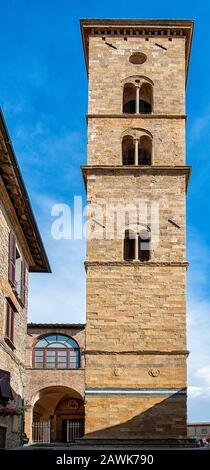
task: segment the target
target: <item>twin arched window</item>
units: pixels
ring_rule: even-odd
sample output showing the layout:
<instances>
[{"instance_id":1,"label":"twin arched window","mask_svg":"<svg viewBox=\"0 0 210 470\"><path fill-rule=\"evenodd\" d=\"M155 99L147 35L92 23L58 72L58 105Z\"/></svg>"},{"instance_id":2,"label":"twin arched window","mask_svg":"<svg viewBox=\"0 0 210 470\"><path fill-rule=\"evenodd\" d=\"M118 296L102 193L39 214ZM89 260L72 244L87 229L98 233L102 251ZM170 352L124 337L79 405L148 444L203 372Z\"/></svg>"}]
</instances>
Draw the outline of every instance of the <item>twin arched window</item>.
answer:
<instances>
[{"instance_id":1,"label":"twin arched window","mask_svg":"<svg viewBox=\"0 0 210 470\"><path fill-rule=\"evenodd\" d=\"M54 335L48 335L41 338L35 345L33 352L33 367L37 368L46 369L74 369L80 367L80 351L78 343L75 340L68 336L56 334Z\"/></svg>"},{"instance_id":2,"label":"twin arched window","mask_svg":"<svg viewBox=\"0 0 210 470\"><path fill-rule=\"evenodd\" d=\"M148 229L142 230L138 233L133 230L126 230L125 232L124 243L124 260L130 261L134 260L138 260L142 262L145 262L150 260L150 232Z\"/></svg>"},{"instance_id":3,"label":"twin arched window","mask_svg":"<svg viewBox=\"0 0 210 470\"><path fill-rule=\"evenodd\" d=\"M153 88L150 82L143 82L140 87L140 80L137 80L125 83L123 91L123 113L133 114L137 113L142 114L148 114L152 113L153 99Z\"/></svg>"},{"instance_id":4,"label":"twin arched window","mask_svg":"<svg viewBox=\"0 0 210 470\"><path fill-rule=\"evenodd\" d=\"M152 140L148 135L143 135L139 138L135 138L130 135L125 135L122 140L122 161L123 165L151 165L152 161Z\"/></svg>"}]
</instances>

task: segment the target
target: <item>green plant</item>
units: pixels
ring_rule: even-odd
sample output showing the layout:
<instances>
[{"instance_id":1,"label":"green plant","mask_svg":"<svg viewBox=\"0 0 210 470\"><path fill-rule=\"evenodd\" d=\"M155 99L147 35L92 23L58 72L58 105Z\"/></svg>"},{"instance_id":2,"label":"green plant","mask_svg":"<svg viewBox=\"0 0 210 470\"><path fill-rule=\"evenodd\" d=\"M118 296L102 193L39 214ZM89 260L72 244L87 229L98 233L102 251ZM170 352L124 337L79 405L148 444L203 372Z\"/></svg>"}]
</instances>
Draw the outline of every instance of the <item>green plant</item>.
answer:
<instances>
[{"instance_id":1,"label":"green plant","mask_svg":"<svg viewBox=\"0 0 210 470\"><path fill-rule=\"evenodd\" d=\"M25 410L24 406L12 406L6 403L3 404L1 401L0 406L0 416L13 416L15 415L20 416L24 414L24 410Z\"/></svg>"}]
</instances>

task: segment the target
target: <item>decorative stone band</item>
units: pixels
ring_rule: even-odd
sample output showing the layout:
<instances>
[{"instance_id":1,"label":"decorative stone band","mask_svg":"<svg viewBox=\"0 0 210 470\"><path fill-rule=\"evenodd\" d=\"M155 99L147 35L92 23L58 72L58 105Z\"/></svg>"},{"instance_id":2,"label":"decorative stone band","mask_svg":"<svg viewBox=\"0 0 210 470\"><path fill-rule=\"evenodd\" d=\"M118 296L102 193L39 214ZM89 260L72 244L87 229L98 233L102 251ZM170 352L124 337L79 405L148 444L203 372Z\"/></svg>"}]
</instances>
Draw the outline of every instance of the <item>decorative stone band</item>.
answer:
<instances>
[{"instance_id":1,"label":"decorative stone band","mask_svg":"<svg viewBox=\"0 0 210 470\"><path fill-rule=\"evenodd\" d=\"M139 266L144 267L148 267L148 266L152 267L157 266L181 267L188 268L189 266L189 262L187 261L173 262L161 261L163 262L158 261L152 262L153 261L141 262L137 260L128 261L122 260L124 261L90 261L86 260L84 263L86 269L92 266L96 267L107 266L117 266L121 267L128 266L136 268L139 268Z\"/></svg>"},{"instance_id":2,"label":"decorative stone band","mask_svg":"<svg viewBox=\"0 0 210 470\"><path fill-rule=\"evenodd\" d=\"M85 394L87 396L120 396L118 395L125 396L171 396L175 395L186 396L187 394L187 389L185 388L181 389L177 388L158 388L156 389L152 388L132 389L124 388L120 389L114 388L105 388L97 389L93 388L93 389L89 388L91 389L86 389Z\"/></svg>"},{"instance_id":3,"label":"decorative stone band","mask_svg":"<svg viewBox=\"0 0 210 470\"><path fill-rule=\"evenodd\" d=\"M188 117L184 114L154 114L156 113L148 114L135 114L124 113L113 114L101 113L95 114L96 113L89 114L91 113L87 114L86 115L86 120L93 118L99 118L106 119L104 118L113 119L119 118L122 119L130 119L128 118L135 119L182 119L186 120Z\"/></svg>"},{"instance_id":4,"label":"decorative stone band","mask_svg":"<svg viewBox=\"0 0 210 470\"><path fill-rule=\"evenodd\" d=\"M181 175L185 176L186 184L186 191L187 191L191 170L191 166L181 165L183 166L165 166L161 165L157 166L142 166L130 165L126 166L122 165L81 165L81 169L85 186L87 186L87 180L89 176L98 175L104 175L111 176L116 175L120 176L123 174L128 175L133 174L137 176L148 174L153 175L181 176Z\"/></svg>"},{"instance_id":5,"label":"decorative stone band","mask_svg":"<svg viewBox=\"0 0 210 470\"><path fill-rule=\"evenodd\" d=\"M134 350L130 351L128 350L118 351L114 350L110 351L102 350L87 350L83 351L84 356L85 355L153 355L180 356L178 355L184 356L188 356L190 351L186 350L172 350L166 351L162 350Z\"/></svg>"}]
</instances>

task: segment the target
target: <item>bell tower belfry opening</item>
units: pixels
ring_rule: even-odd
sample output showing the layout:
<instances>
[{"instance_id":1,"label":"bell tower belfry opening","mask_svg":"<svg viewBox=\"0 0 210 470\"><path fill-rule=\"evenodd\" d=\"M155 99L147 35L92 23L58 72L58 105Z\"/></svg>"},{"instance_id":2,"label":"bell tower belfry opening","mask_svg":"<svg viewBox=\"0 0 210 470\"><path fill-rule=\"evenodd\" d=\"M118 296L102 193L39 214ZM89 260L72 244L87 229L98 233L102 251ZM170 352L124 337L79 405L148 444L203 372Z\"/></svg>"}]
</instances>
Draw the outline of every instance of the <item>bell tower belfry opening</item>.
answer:
<instances>
[{"instance_id":1,"label":"bell tower belfry opening","mask_svg":"<svg viewBox=\"0 0 210 470\"><path fill-rule=\"evenodd\" d=\"M82 167L87 193L90 224L87 235L87 303L85 397L86 409L85 436L97 439L107 439L186 438L186 360L188 353L186 349L186 271L188 266L185 243L186 219L185 204L190 171L185 161L185 90L194 22L186 20L80 20L89 84L88 107L88 164ZM112 232L109 227L113 206L118 216L125 212L123 227L115 220Z\"/></svg>"}]
</instances>

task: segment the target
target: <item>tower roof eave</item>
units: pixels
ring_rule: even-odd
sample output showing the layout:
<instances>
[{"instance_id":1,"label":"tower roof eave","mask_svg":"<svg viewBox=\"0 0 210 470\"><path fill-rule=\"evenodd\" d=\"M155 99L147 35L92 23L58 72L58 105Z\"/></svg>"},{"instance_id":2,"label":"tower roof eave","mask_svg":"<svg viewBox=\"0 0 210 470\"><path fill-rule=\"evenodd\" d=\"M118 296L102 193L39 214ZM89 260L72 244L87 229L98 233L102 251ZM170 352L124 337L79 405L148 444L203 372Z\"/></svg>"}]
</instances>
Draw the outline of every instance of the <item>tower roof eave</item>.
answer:
<instances>
[{"instance_id":1,"label":"tower roof eave","mask_svg":"<svg viewBox=\"0 0 210 470\"><path fill-rule=\"evenodd\" d=\"M137 34L140 36L151 36L155 35L170 36L185 36L186 40L186 52L185 56L186 72L186 82L187 79L190 55L194 25L194 20L155 19L81 19L80 24L83 44L86 66L88 72L88 59L89 43L88 41L89 35L96 34L104 36L108 30L110 35L117 37L119 34L134 36Z\"/></svg>"}]
</instances>

